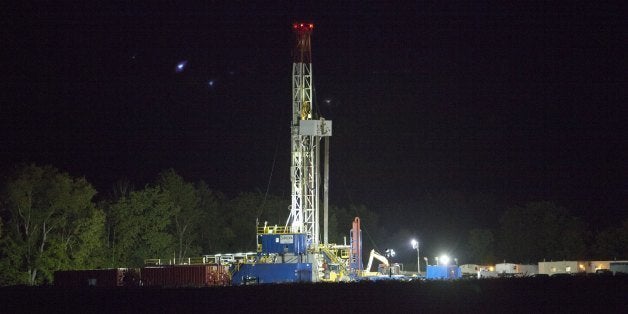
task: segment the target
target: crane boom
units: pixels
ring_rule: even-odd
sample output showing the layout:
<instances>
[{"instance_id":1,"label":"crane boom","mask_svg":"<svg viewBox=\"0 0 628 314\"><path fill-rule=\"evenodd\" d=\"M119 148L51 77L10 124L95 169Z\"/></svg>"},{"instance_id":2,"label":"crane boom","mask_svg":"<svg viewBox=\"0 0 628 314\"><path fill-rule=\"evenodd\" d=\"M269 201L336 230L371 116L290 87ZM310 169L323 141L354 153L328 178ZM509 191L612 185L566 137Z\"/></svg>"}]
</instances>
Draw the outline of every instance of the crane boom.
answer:
<instances>
[{"instance_id":1,"label":"crane boom","mask_svg":"<svg viewBox=\"0 0 628 314\"><path fill-rule=\"evenodd\" d=\"M380 261L387 267L390 265L388 259L382 255L376 252L375 250L371 250L370 254L369 259L366 270L367 272L371 272L370 271L372 264L374 258Z\"/></svg>"}]
</instances>

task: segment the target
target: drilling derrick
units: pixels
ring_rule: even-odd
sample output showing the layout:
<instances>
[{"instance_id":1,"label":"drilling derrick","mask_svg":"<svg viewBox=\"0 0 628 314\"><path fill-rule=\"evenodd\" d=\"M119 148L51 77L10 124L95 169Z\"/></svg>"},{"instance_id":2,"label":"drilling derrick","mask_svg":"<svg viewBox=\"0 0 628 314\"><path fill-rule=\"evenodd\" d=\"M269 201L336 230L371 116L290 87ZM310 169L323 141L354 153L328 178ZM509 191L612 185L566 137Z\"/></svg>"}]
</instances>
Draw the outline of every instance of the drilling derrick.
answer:
<instances>
[{"instance_id":1,"label":"drilling derrick","mask_svg":"<svg viewBox=\"0 0 628 314\"><path fill-rule=\"evenodd\" d=\"M291 198L290 213L285 226L270 225L265 221L263 226L257 225L257 251L255 260L238 264L233 268L232 281L235 285L255 283L338 281L356 277L361 270L361 232L359 228L359 218L355 220L350 245L338 245L328 242L328 206L329 138L332 134L332 122L319 116L315 106L311 56L311 47L310 36L314 26L308 23L292 24L296 42L293 52L292 85L291 152L290 178L291 182ZM320 243L319 228L319 210L321 183L323 187L323 243ZM325 171L321 182L321 169ZM349 266L349 257L353 262Z\"/></svg>"},{"instance_id":2,"label":"drilling derrick","mask_svg":"<svg viewBox=\"0 0 628 314\"><path fill-rule=\"evenodd\" d=\"M293 25L293 29L296 39L296 44L293 52L292 89L293 100L292 104L291 139L291 201L290 214L286 227L293 233L306 233L308 247L316 249L319 243L319 202L320 170L320 146L321 138L331 136L331 122L315 116L313 93L313 79L311 57L311 43L310 38L313 28L313 24L305 23L298 23Z\"/></svg>"}]
</instances>

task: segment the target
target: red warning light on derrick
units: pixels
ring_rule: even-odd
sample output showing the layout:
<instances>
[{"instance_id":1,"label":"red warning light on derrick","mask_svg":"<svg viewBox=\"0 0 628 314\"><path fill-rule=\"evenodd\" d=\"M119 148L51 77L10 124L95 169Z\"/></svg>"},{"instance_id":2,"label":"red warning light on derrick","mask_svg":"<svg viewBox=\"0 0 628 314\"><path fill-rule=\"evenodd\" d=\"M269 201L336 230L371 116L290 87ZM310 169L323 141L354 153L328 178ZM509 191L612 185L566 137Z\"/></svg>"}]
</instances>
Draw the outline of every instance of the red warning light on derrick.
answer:
<instances>
[{"instance_id":1,"label":"red warning light on derrick","mask_svg":"<svg viewBox=\"0 0 628 314\"><path fill-rule=\"evenodd\" d=\"M294 23L293 25L293 29L298 32L308 32L314 29L314 24L310 23Z\"/></svg>"}]
</instances>

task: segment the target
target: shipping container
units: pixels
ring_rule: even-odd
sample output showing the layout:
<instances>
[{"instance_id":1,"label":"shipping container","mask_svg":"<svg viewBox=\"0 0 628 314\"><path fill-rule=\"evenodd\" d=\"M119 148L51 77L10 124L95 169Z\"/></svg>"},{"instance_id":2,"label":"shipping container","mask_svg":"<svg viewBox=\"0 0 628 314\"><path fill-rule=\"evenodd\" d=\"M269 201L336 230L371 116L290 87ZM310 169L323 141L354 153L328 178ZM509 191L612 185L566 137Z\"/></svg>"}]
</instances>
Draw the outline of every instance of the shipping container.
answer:
<instances>
[{"instance_id":1,"label":"shipping container","mask_svg":"<svg viewBox=\"0 0 628 314\"><path fill-rule=\"evenodd\" d=\"M426 279L458 279L462 278L461 268L457 266L451 265L428 265L426 271Z\"/></svg>"},{"instance_id":2,"label":"shipping container","mask_svg":"<svg viewBox=\"0 0 628 314\"><path fill-rule=\"evenodd\" d=\"M261 263L256 264L241 264L234 273L233 278L233 285L259 284L274 283L284 283L307 282L312 282L312 263L271 263L267 264Z\"/></svg>"},{"instance_id":3,"label":"shipping container","mask_svg":"<svg viewBox=\"0 0 628 314\"><path fill-rule=\"evenodd\" d=\"M124 268L115 268L113 269L78 270L55 271L54 276L54 285L62 287L77 287L86 286L105 287L128 286L138 285L139 281L139 278L137 270Z\"/></svg>"},{"instance_id":4,"label":"shipping container","mask_svg":"<svg viewBox=\"0 0 628 314\"><path fill-rule=\"evenodd\" d=\"M145 267L141 269L141 281L143 286L172 287L196 287L219 286L225 286L230 284L230 280L229 269L227 265L210 264L212 265L180 265L153 267Z\"/></svg>"}]
</instances>

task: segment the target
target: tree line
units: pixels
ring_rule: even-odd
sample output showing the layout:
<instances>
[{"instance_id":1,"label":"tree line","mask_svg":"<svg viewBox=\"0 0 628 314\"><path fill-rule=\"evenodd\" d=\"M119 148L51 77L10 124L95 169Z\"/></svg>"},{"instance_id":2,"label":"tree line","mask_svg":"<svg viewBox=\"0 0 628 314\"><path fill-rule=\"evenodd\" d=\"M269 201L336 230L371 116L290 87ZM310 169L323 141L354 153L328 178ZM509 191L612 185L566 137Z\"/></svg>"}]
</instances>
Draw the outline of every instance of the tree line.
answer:
<instances>
[{"instance_id":1,"label":"tree line","mask_svg":"<svg viewBox=\"0 0 628 314\"><path fill-rule=\"evenodd\" d=\"M628 258L628 219L619 222L617 226L607 228L598 232L591 232L584 221L570 214L568 210L551 202L532 202L521 206L515 206L508 209L502 214L498 228L491 229L477 228L469 231L467 245L466 258L479 264L492 264L506 260L510 262L535 264L540 261L581 260L615 260Z\"/></svg>"},{"instance_id":2,"label":"tree line","mask_svg":"<svg viewBox=\"0 0 628 314\"><path fill-rule=\"evenodd\" d=\"M231 198L213 189L205 182L188 182L172 169L161 172L155 181L137 190L128 180L118 180L109 192L98 194L95 188L84 178L73 177L51 166L31 165L19 166L4 182L0 196L0 285L50 283L55 270L121 267L139 267L149 258L177 259L208 254L256 251L256 224L285 224L289 211L289 200L257 192L243 192ZM567 210L548 202L537 202L505 210L497 229L474 229L469 231L468 242L460 253L461 260L476 263L491 263L503 258L519 262L534 262L544 259L580 259L593 252L598 258L626 257L628 252L628 218L620 227L604 230L594 235L589 235L584 223L569 214ZM388 231L377 214L363 205L345 207L330 207L329 240L333 243L345 244L354 217L359 216L368 228L363 235L364 253L369 251L376 243L406 241L413 235L407 230Z\"/></svg>"},{"instance_id":3,"label":"tree line","mask_svg":"<svg viewBox=\"0 0 628 314\"><path fill-rule=\"evenodd\" d=\"M55 270L119 267L137 267L143 265L145 259L158 258L169 260L219 253L250 252L256 250L256 224L285 225L289 210L289 200L257 192L244 192L230 198L219 191L213 190L204 181L188 182L173 170L166 170L159 174L156 180L138 190L127 180L118 180L108 194L98 196L95 188L83 178L76 178L51 166L23 165L11 174L4 183L0 200L0 285L50 283ZM362 207L350 213L350 209L334 208L330 217L330 240L342 243L344 234L348 234L353 216L359 213L368 216L375 216Z\"/></svg>"}]
</instances>

